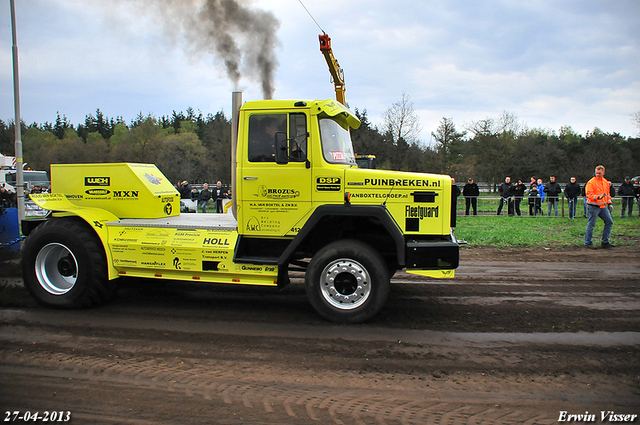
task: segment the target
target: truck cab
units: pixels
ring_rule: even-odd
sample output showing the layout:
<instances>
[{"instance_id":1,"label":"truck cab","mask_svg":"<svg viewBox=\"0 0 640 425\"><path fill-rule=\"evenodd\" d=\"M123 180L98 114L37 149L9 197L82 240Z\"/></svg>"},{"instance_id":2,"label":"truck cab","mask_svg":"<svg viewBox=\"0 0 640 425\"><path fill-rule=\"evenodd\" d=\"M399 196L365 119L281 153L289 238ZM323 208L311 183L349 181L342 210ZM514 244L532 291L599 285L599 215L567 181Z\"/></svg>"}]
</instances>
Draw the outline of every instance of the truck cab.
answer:
<instances>
[{"instance_id":1,"label":"truck cab","mask_svg":"<svg viewBox=\"0 0 640 425\"><path fill-rule=\"evenodd\" d=\"M237 112L237 137L232 142L235 164L233 214L179 214L179 195L157 168L150 164L90 164L52 165L52 194L35 195L34 202L53 212L48 221L37 226L28 237L23 254L23 273L28 291L43 304L61 307L86 307L106 301L118 277L126 276L234 284L283 286L289 283L289 265L305 268L305 287L310 302L322 317L340 323L358 323L370 319L383 307L394 271L402 269L433 277L452 277L459 260L458 245L451 227L455 222L450 176L357 168L349 130L359 126L359 119L338 101L268 100L245 103Z\"/></svg>"}]
</instances>

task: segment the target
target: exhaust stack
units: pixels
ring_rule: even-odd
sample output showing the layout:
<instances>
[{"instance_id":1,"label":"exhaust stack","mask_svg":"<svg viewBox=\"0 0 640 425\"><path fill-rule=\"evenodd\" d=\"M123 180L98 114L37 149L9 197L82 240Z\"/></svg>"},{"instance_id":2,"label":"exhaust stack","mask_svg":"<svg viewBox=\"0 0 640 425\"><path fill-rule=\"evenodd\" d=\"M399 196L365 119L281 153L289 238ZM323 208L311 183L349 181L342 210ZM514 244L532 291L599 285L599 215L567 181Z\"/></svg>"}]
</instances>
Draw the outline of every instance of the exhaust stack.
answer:
<instances>
[{"instance_id":1,"label":"exhaust stack","mask_svg":"<svg viewBox=\"0 0 640 425\"><path fill-rule=\"evenodd\" d=\"M232 94L232 109L231 132L231 178L233 187L232 188L232 212L235 219L237 220L237 200L239 195L240 186L240 182L237 181L237 160L236 156L238 139L239 117L239 112L242 105L242 92L234 91Z\"/></svg>"}]
</instances>

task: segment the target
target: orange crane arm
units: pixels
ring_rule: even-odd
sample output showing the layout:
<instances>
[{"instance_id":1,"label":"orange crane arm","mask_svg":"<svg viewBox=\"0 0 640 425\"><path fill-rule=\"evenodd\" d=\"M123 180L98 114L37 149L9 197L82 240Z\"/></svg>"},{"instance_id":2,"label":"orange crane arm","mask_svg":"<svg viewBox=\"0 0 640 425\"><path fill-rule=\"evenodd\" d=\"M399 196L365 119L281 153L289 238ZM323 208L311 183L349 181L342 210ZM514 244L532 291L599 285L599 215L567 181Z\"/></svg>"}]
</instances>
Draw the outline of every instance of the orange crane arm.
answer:
<instances>
[{"instance_id":1,"label":"orange crane arm","mask_svg":"<svg viewBox=\"0 0 640 425\"><path fill-rule=\"evenodd\" d=\"M336 58L334 57L331 46L331 38L325 33L319 35L320 49L324 56L328 65L333 81L335 88L336 96L336 100L340 103L346 106L344 72L340 66Z\"/></svg>"}]
</instances>

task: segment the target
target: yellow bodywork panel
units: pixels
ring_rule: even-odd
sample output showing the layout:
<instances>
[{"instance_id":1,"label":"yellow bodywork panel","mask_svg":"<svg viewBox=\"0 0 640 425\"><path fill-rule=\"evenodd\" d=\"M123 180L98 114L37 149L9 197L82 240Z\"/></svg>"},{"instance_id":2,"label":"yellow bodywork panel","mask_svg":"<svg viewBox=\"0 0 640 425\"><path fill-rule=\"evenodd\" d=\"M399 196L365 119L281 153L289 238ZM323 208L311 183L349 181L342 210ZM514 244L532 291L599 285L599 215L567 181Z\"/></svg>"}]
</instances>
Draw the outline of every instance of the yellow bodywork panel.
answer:
<instances>
[{"instance_id":1,"label":"yellow bodywork panel","mask_svg":"<svg viewBox=\"0 0 640 425\"><path fill-rule=\"evenodd\" d=\"M177 191L154 164L115 163L102 163L100 164L51 164L51 175L52 193L63 193L70 202L78 206L100 208L110 212L119 218L157 218L175 216L180 214L180 197Z\"/></svg>"},{"instance_id":2,"label":"yellow bodywork panel","mask_svg":"<svg viewBox=\"0 0 640 425\"><path fill-rule=\"evenodd\" d=\"M449 207L451 203L451 179L447 176L423 173L394 172L385 170L365 169L346 169L345 174L345 190L350 193L352 205L384 204L398 226L405 235L448 235L450 231Z\"/></svg>"},{"instance_id":3,"label":"yellow bodywork panel","mask_svg":"<svg viewBox=\"0 0 640 425\"><path fill-rule=\"evenodd\" d=\"M237 230L226 228L215 229L211 228L196 228L194 219L209 216L212 220L216 215L200 214L187 217L192 222L184 221L184 227L177 223L164 224L160 219L155 225L149 220L131 220L108 223L109 233L109 246L114 264L120 275L206 282L276 286L278 268L274 265L237 264L233 262L235 248L238 236Z\"/></svg>"},{"instance_id":4,"label":"yellow bodywork panel","mask_svg":"<svg viewBox=\"0 0 640 425\"><path fill-rule=\"evenodd\" d=\"M407 269L406 272L412 274L428 277L435 278L455 278L455 270L425 270Z\"/></svg>"}]
</instances>

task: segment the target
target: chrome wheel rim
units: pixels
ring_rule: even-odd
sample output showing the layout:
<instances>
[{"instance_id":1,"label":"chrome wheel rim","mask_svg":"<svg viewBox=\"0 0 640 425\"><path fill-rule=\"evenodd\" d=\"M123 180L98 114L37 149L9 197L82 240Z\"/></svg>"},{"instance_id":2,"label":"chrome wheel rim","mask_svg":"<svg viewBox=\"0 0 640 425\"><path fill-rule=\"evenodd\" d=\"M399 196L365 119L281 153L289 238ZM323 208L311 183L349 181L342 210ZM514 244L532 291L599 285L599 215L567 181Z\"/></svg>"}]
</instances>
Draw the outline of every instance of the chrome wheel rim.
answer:
<instances>
[{"instance_id":1,"label":"chrome wheel rim","mask_svg":"<svg viewBox=\"0 0 640 425\"><path fill-rule=\"evenodd\" d=\"M54 295L61 295L70 291L74 286L77 280L77 273L78 267L77 260L72 252L64 245L57 243L50 243L42 248L37 255L35 262L35 272L39 283L46 291Z\"/></svg>"},{"instance_id":2,"label":"chrome wheel rim","mask_svg":"<svg viewBox=\"0 0 640 425\"><path fill-rule=\"evenodd\" d=\"M362 305L369 297L371 293L371 277L366 268L356 261L346 258L340 258L332 261L325 267L321 275L320 284L320 288L322 295L326 301L334 307L341 310L349 310L354 309Z\"/></svg>"}]
</instances>

